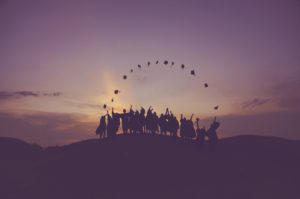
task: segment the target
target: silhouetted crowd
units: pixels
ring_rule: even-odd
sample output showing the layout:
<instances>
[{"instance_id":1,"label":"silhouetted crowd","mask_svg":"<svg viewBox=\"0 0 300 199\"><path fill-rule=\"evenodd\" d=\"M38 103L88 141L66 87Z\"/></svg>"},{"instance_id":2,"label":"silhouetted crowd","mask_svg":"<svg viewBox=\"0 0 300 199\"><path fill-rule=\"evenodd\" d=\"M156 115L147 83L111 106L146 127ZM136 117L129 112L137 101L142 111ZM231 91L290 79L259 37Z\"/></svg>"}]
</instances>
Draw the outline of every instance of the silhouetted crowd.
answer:
<instances>
[{"instance_id":1,"label":"silhouetted crowd","mask_svg":"<svg viewBox=\"0 0 300 199\"><path fill-rule=\"evenodd\" d=\"M218 139L216 131L220 125L220 123L216 121L216 117L208 129L206 131L205 127L201 128L199 126L199 118L196 119L195 124L193 121L193 115L188 119L181 114L180 121L167 108L165 114L158 115L153 110L151 106L147 111L143 108L139 111L138 110L134 111L131 106L128 113L125 108L122 113L115 113L113 108L110 116L109 112L108 110L106 115L101 116L99 125L96 131L96 134L99 135L100 139L107 138L112 138L116 136L119 129L120 125L122 126L123 134L154 134L167 136L178 137L186 139L191 139L197 140L200 142L205 142L206 138L209 142L213 143L217 141Z\"/></svg>"}]
</instances>

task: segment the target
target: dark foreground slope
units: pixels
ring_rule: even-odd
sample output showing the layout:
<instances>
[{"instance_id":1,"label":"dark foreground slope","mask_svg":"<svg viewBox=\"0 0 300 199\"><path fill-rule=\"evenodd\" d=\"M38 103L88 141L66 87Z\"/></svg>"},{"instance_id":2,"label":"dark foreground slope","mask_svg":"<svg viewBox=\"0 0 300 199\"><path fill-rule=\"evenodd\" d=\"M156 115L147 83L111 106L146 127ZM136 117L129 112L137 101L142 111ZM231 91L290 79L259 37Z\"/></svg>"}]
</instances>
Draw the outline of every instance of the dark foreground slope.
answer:
<instances>
[{"instance_id":1,"label":"dark foreground slope","mask_svg":"<svg viewBox=\"0 0 300 199\"><path fill-rule=\"evenodd\" d=\"M8 141L0 140L0 170L0 198L27 199L88 198L86 199L117 198L203 198L209 199L214 198L241 198L245 199L260 198L265 199L300 198L300 142L269 137L247 136L241 136L224 139L214 146L207 145L203 146L190 141L185 141L167 137L140 135L133 136L120 136L113 140L89 140L62 147L53 147L42 151L35 146L17 142L3 147ZM20 153L26 149L32 148L21 157L16 155L12 157L6 156L14 147L19 148L21 144L23 148Z\"/></svg>"}]
</instances>

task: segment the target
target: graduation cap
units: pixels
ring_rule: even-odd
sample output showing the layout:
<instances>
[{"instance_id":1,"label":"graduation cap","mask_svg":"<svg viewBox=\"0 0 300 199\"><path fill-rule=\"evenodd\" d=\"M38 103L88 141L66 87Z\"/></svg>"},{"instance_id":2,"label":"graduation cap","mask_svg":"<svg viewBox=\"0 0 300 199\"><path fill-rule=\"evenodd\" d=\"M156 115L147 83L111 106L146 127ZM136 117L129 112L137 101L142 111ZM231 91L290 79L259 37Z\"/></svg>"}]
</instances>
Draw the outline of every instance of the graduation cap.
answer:
<instances>
[{"instance_id":1,"label":"graduation cap","mask_svg":"<svg viewBox=\"0 0 300 199\"><path fill-rule=\"evenodd\" d=\"M111 102L114 102L114 99L112 97Z\"/></svg>"},{"instance_id":2,"label":"graduation cap","mask_svg":"<svg viewBox=\"0 0 300 199\"><path fill-rule=\"evenodd\" d=\"M141 65L139 63L138 68L140 68L141 70Z\"/></svg>"},{"instance_id":3,"label":"graduation cap","mask_svg":"<svg viewBox=\"0 0 300 199\"><path fill-rule=\"evenodd\" d=\"M103 108L106 109L107 107L106 103L105 105L104 103Z\"/></svg>"},{"instance_id":4,"label":"graduation cap","mask_svg":"<svg viewBox=\"0 0 300 199\"><path fill-rule=\"evenodd\" d=\"M174 61L172 61L171 66L175 65L174 64Z\"/></svg>"},{"instance_id":5,"label":"graduation cap","mask_svg":"<svg viewBox=\"0 0 300 199\"><path fill-rule=\"evenodd\" d=\"M127 75L123 75L123 79L126 80L127 79Z\"/></svg>"},{"instance_id":6,"label":"graduation cap","mask_svg":"<svg viewBox=\"0 0 300 199\"><path fill-rule=\"evenodd\" d=\"M184 69L185 67L184 63L183 65L182 63L181 68Z\"/></svg>"},{"instance_id":7,"label":"graduation cap","mask_svg":"<svg viewBox=\"0 0 300 199\"><path fill-rule=\"evenodd\" d=\"M151 63L149 62L147 62L148 67L149 67Z\"/></svg>"},{"instance_id":8,"label":"graduation cap","mask_svg":"<svg viewBox=\"0 0 300 199\"><path fill-rule=\"evenodd\" d=\"M130 72L133 73L133 69L131 69Z\"/></svg>"},{"instance_id":9,"label":"graduation cap","mask_svg":"<svg viewBox=\"0 0 300 199\"><path fill-rule=\"evenodd\" d=\"M193 70L191 70L190 74L193 75L195 75L195 71Z\"/></svg>"},{"instance_id":10,"label":"graduation cap","mask_svg":"<svg viewBox=\"0 0 300 199\"><path fill-rule=\"evenodd\" d=\"M156 61L156 64L160 63L158 62L160 61Z\"/></svg>"},{"instance_id":11,"label":"graduation cap","mask_svg":"<svg viewBox=\"0 0 300 199\"><path fill-rule=\"evenodd\" d=\"M206 84L205 82L204 87L207 88L208 86L207 82Z\"/></svg>"},{"instance_id":12,"label":"graduation cap","mask_svg":"<svg viewBox=\"0 0 300 199\"><path fill-rule=\"evenodd\" d=\"M114 94L118 94L120 91L121 90L114 90Z\"/></svg>"},{"instance_id":13,"label":"graduation cap","mask_svg":"<svg viewBox=\"0 0 300 199\"><path fill-rule=\"evenodd\" d=\"M219 106L215 106L214 109L217 110L218 110Z\"/></svg>"},{"instance_id":14,"label":"graduation cap","mask_svg":"<svg viewBox=\"0 0 300 199\"><path fill-rule=\"evenodd\" d=\"M167 59L165 62L164 60L164 64L167 65L168 63Z\"/></svg>"}]
</instances>

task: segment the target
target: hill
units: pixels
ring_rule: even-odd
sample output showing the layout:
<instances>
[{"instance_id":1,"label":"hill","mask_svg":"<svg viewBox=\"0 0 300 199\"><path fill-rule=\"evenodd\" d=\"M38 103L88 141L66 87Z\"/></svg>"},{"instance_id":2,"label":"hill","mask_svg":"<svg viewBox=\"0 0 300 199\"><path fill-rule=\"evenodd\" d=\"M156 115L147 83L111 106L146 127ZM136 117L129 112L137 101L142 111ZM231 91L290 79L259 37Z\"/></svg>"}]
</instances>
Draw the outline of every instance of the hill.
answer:
<instances>
[{"instance_id":1,"label":"hill","mask_svg":"<svg viewBox=\"0 0 300 199\"><path fill-rule=\"evenodd\" d=\"M58 198L88 198L92 199L101 198L204 198L208 199L217 198L241 198L245 199L260 198L300 198L300 142L271 137L251 136L240 136L223 139L215 145L200 145L194 141L182 140L166 137L146 135L128 135L126 136L119 136L113 140L88 140L60 147L50 147L42 150L21 141L15 141L13 145L4 144L12 141L6 137L6 140L0 139L0 148L7 153L15 147L25 146L32 149L30 158L21 158L15 155L11 158L4 158L2 151L0 157L0 198L26 198L30 199L41 198L47 199Z\"/></svg>"}]
</instances>

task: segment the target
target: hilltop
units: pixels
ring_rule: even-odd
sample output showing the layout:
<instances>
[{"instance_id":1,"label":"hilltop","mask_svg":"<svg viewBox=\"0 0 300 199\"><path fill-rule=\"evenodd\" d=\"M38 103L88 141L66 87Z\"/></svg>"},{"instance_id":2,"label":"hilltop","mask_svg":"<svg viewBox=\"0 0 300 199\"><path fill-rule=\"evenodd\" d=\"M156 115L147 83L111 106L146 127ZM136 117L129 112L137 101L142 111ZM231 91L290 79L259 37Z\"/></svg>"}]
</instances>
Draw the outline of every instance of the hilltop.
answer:
<instances>
[{"instance_id":1,"label":"hilltop","mask_svg":"<svg viewBox=\"0 0 300 199\"><path fill-rule=\"evenodd\" d=\"M21 141L9 138L0 138L0 177L0 198L25 198L32 199L39 198L74 198L155 198L243 198L273 198L299 198L300 194L300 142L271 137L253 136L240 136L223 139L215 145L201 145L194 141L183 140L167 137L148 135L124 135L113 139L99 140L95 139L83 141L64 146L50 147L43 149L35 145L31 145Z\"/></svg>"}]
</instances>

